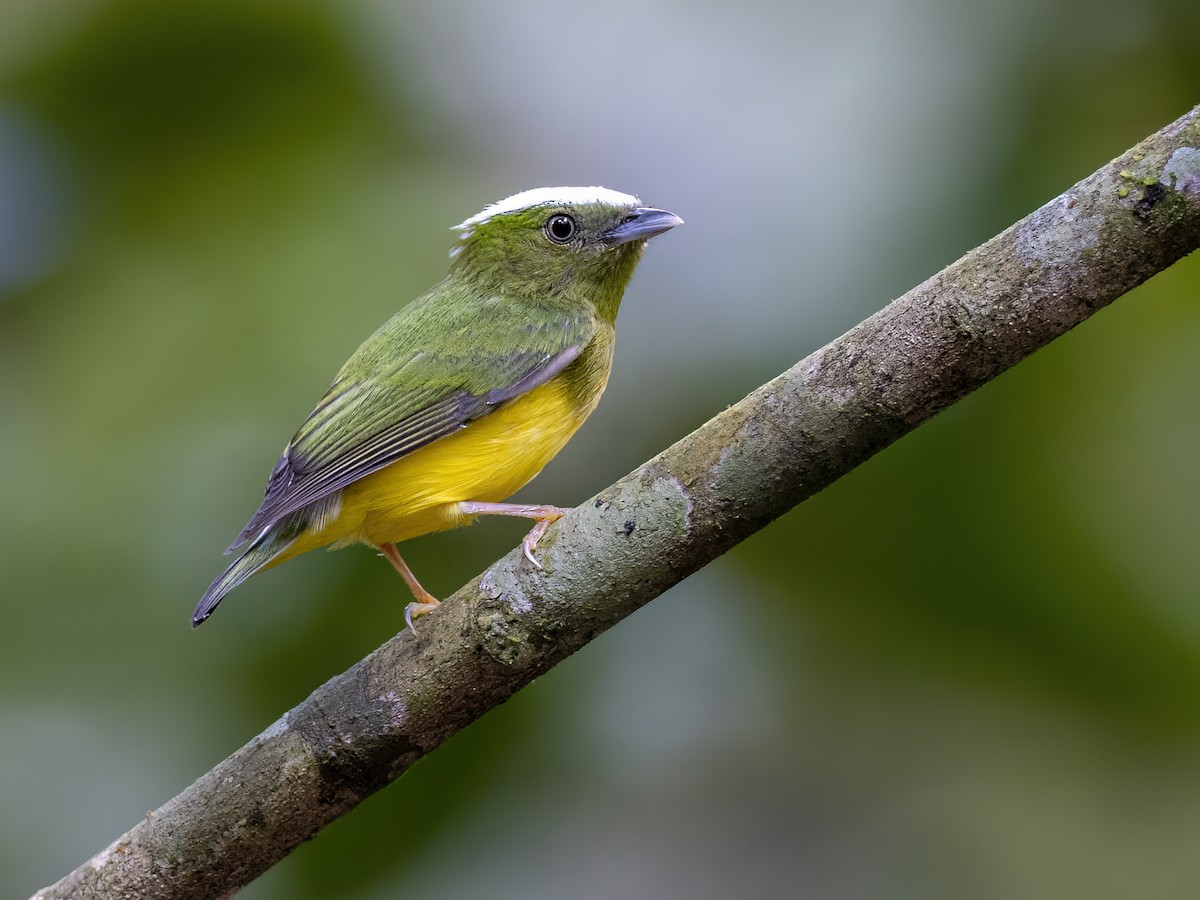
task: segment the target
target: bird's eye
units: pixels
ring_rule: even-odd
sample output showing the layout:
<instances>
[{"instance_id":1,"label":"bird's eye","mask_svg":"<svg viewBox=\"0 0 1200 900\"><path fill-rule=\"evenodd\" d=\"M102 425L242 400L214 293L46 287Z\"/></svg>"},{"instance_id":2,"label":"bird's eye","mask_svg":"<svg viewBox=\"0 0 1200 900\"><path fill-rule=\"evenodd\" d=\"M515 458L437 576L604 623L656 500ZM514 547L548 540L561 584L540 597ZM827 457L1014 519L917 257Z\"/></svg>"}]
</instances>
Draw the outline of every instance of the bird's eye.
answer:
<instances>
[{"instance_id":1,"label":"bird's eye","mask_svg":"<svg viewBox=\"0 0 1200 900\"><path fill-rule=\"evenodd\" d=\"M544 229L548 238L555 243L564 244L571 240L577 232L577 225L575 220L570 216L563 214L557 214L550 217L547 221Z\"/></svg>"}]
</instances>

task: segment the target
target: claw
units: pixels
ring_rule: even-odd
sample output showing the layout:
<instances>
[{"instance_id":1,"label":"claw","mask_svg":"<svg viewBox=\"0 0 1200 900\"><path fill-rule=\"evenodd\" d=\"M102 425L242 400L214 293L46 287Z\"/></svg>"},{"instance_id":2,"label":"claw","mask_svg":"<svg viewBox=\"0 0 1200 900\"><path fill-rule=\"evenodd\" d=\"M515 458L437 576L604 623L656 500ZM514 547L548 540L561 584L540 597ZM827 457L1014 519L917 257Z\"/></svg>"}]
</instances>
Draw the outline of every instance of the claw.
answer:
<instances>
[{"instance_id":1,"label":"claw","mask_svg":"<svg viewBox=\"0 0 1200 900\"><path fill-rule=\"evenodd\" d=\"M413 621L413 617L424 615L430 612L439 605L439 601L429 596L426 601L422 602L413 601L406 605L404 612L404 619L408 628L416 635L416 630Z\"/></svg>"},{"instance_id":2,"label":"claw","mask_svg":"<svg viewBox=\"0 0 1200 900\"><path fill-rule=\"evenodd\" d=\"M562 512L552 518L548 516L537 520L535 525L522 541L523 552L526 557L537 569L542 571L543 567L534 556L533 552L548 528L553 522L562 517Z\"/></svg>"},{"instance_id":3,"label":"claw","mask_svg":"<svg viewBox=\"0 0 1200 900\"><path fill-rule=\"evenodd\" d=\"M526 539L523 543L523 551L526 558L539 570L543 569L543 567L533 555L533 550L536 546L536 542L531 542Z\"/></svg>"}]
</instances>

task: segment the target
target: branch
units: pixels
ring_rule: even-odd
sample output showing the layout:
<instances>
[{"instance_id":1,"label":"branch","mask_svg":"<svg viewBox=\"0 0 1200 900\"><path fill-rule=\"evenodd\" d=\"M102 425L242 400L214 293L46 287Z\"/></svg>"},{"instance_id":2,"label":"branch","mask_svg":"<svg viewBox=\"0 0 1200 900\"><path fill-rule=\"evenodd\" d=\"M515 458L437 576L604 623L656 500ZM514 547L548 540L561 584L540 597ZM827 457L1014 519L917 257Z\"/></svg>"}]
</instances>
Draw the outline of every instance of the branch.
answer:
<instances>
[{"instance_id":1,"label":"branch","mask_svg":"<svg viewBox=\"0 0 1200 900\"><path fill-rule=\"evenodd\" d=\"M333 680L88 862L37 896L47 898L196 898L227 894L243 886L464 727L629 614L950 405L1200 245L1200 113L1198 107L734 405L564 518L541 542L544 571L536 571L515 549L421 621L419 638L404 631Z\"/></svg>"}]
</instances>

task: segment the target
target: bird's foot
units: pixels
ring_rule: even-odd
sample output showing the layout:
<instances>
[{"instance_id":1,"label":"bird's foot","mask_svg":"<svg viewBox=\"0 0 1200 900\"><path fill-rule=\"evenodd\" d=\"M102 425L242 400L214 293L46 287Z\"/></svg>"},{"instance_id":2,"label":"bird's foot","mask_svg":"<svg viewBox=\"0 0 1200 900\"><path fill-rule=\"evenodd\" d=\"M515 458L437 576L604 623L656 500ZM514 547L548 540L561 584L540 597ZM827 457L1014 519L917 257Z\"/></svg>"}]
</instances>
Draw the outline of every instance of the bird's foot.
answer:
<instances>
[{"instance_id":1,"label":"bird's foot","mask_svg":"<svg viewBox=\"0 0 1200 900\"><path fill-rule=\"evenodd\" d=\"M461 510L468 515L503 515L536 519L536 524L521 542L524 556L539 570L543 568L533 555L539 542L550 525L568 513L569 509L548 505L532 505L469 501L460 503Z\"/></svg>"},{"instance_id":2,"label":"bird's foot","mask_svg":"<svg viewBox=\"0 0 1200 900\"><path fill-rule=\"evenodd\" d=\"M430 595L426 595L421 601L414 601L407 604L404 611L404 618L407 626L415 635L416 631L413 622L413 618L419 616L427 614L432 611L439 605L439 601Z\"/></svg>"},{"instance_id":3,"label":"bird's foot","mask_svg":"<svg viewBox=\"0 0 1200 900\"><path fill-rule=\"evenodd\" d=\"M414 600L405 607L404 616L407 627L416 634L413 624L413 617L427 614L439 605L439 601L422 587L400 555L394 543L385 543L378 545L379 551L393 566L403 578L413 594Z\"/></svg>"},{"instance_id":4,"label":"bird's foot","mask_svg":"<svg viewBox=\"0 0 1200 900\"><path fill-rule=\"evenodd\" d=\"M539 542L550 525L565 515L566 510L555 508L555 513L539 519L522 541L523 555L540 571L543 567L533 554Z\"/></svg>"}]
</instances>

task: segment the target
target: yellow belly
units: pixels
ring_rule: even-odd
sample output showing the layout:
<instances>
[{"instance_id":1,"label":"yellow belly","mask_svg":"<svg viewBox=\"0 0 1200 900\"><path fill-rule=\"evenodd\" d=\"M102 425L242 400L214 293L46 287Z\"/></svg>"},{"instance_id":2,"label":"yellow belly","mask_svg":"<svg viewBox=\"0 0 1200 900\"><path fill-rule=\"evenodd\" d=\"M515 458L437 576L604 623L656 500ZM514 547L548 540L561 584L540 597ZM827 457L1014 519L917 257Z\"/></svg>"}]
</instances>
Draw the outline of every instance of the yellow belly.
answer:
<instances>
[{"instance_id":1,"label":"yellow belly","mask_svg":"<svg viewBox=\"0 0 1200 900\"><path fill-rule=\"evenodd\" d=\"M319 532L305 532L269 564L269 568L322 545L343 545L359 541L373 545L406 540L420 535L468 524L472 517L463 514L458 504L469 500L493 502L507 498L534 477L560 451L590 413L599 397L583 408L560 379L554 379L491 414L404 457L389 466L342 489L340 513Z\"/></svg>"}]
</instances>

